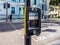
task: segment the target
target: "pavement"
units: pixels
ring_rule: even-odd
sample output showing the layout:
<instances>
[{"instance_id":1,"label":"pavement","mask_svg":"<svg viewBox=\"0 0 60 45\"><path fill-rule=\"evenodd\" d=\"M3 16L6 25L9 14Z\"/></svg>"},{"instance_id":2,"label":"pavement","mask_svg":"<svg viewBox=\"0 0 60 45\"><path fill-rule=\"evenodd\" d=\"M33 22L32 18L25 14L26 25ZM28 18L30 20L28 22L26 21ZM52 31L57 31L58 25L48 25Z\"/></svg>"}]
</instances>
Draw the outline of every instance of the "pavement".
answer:
<instances>
[{"instance_id":1,"label":"pavement","mask_svg":"<svg viewBox=\"0 0 60 45\"><path fill-rule=\"evenodd\" d=\"M59 39L57 40L56 40L50 43L46 44L47 45L60 45L60 39Z\"/></svg>"},{"instance_id":2,"label":"pavement","mask_svg":"<svg viewBox=\"0 0 60 45\"><path fill-rule=\"evenodd\" d=\"M25 23L23 21L25 20L23 19L14 19L13 18L12 23ZM5 21L7 20L0 20L0 23L3 23L10 22L10 20Z\"/></svg>"},{"instance_id":3,"label":"pavement","mask_svg":"<svg viewBox=\"0 0 60 45\"><path fill-rule=\"evenodd\" d=\"M60 28L59 24L55 24L55 23L42 23L42 25L44 25L44 26L42 26L41 30L42 29L42 32L41 32L40 36L34 36L32 38L33 41L32 42L35 42L35 44L37 44L37 45L44 45L47 44L60 38L60 35L59 34L60 34L60 29L59 28ZM46 25L46 26L45 25ZM49 26L50 25L50 26Z\"/></svg>"},{"instance_id":4,"label":"pavement","mask_svg":"<svg viewBox=\"0 0 60 45\"><path fill-rule=\"evenodd\" d=\"M12 22L8 22L10 21L6 22L8 23L4 22L0 23L0 45L24 45L24 27L23 20L16 20ZM41 34L38 36L35 35L30 37L32 37L31 41L32 39L31 43L32 41L32 45L50 45L51 44L52 45L52 41L55 45L54 41L55 43L55 41L60 39L60 24L58 23L41 23ZM60 42L59 40L58 42Z\"/></svg>"},{"instance_id":5,"label":"pavement","mask_svg":"<svg viewBox=\"0 0 60 45\"><path fill-rule=\"evenodd\" d=\"M41 19L41 22L44 23L60 23L60 19L56 18L57 19ZM24 21L24 19L14 19L13 18L12 23L21 23L19 22L23 23ZM0 23L6 22L6 20L0 20ZM9 18L7 22L10 22Z\"/></svg>"},{"instance_id":6,"label":"pavement","mask_svg":"<svg viewBox=\"0 0 60 45\"><path fill-rule=\"evenodd\" d=\"M41 22L44 23L60 23L60 19L56 18L52 19L41 19Z\"/></svg>"},{"instance_id":7,"label":"pavement","mask_svg":"<svg viewBox=\"0 0 60 45\"><path fill-rule=\"evenodd\" d=\"M11 23L7 22L9 23L0 23L0 45L24 45L24 41L23 37L24 39L24 34L23 29L24 31L23 26L23 24L19 23L13 23L9 22Z\"/></svg>"}]
</instances>

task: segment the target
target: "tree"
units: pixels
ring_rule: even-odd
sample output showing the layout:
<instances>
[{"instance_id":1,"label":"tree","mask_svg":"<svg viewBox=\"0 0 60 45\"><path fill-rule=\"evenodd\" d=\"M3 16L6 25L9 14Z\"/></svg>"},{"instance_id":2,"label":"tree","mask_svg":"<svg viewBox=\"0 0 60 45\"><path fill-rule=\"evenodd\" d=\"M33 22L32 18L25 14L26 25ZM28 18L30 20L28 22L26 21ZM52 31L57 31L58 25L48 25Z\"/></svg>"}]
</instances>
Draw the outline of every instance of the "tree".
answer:
<instances>
[{"instance_id":1,"label":"tree","mask_svg":"<svg viewBox=\"0 0 60 45\"><path fill-rule=\"evenodd\" d=\"M60 0L51 0L50 3L50 5L59 5L60 1Z\"/></svg>"}]
</instances>

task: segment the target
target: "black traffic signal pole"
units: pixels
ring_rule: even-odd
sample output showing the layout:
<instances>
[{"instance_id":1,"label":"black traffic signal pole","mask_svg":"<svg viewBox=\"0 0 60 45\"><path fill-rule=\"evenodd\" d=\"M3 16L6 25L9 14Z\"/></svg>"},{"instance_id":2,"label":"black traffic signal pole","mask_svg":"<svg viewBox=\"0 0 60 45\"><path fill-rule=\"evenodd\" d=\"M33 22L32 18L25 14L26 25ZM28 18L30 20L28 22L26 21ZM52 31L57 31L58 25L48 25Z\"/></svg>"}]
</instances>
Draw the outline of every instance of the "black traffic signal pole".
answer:
<instances>
[{"instance_id":1,"label":"black traffic signal pole","mask_svg":"<svg viewBox=\"0 0 60 45\"><path fill-rule=\"evenodd\" d=\"M26 7L32 7L30 6L31 0L26 0Z\"/></svg>"},{"instance_id":2,"label":"black traffic signal pole","mask_svg":"<svg viewBox=\"0 0 60 45\"><path fill-rule=\"evenodd\" d=\"M34 8L35 9L31 8L30 3L31 3L31 0L25 0L26 7L24 8L24 12L25 14L24 14L24 18L26 19L24 21L26 22L24 23L25 31L24 31L25 33L24 33L24 36L25 36L25 45L31 45L31 36L36 34L38 36L41 33L41 15L40 15L41 13L40 12L42 11L39 9L38 8ZM34 29L33 31L29 29L28 23L29 24L29 12L35 12L35 13L38 12L37 16L38 15L38 20L36 20L38 24L35 23L34 26L38 27L38 30L37 29L36 30ZM35 33L32 32L35 30ZM36 26L36 25L38 25L38 26ZM33 9L33 10L32 9ZM31 20L30 21L31 21ZM36 24L36 25L35 25ZM39 24L39 25L38 25ZM36 32L37 31L37 32Z\"/></svg>"},{"instance_id":3,"label":"black traffic signal pole","mask_svg":"<svg viewBox=\"0 0 60 45\"><path fill-rule=\"evenodd\" d=\"M31 45L31 36L25 36L25 45Z\"/></svg>"},{"instance_id":4,"label":"black traffic signal pole","mask_svg":"<svg viewBox=\"0 0 60 45\"><path fill-rule=\"evenodd\" d=\"M28 36L27 33L28 31L26 29L25 41L25 45L31 45L31 36ZM27 12L27 7L30 7L30 1L32 0L25 0L26 6L26 14ZM27 25L27 23L25 24ZM27 28L29 27L25 27ZM27 17L26 16L26 18L27 18Z\"/></svg>"}]
</instances>

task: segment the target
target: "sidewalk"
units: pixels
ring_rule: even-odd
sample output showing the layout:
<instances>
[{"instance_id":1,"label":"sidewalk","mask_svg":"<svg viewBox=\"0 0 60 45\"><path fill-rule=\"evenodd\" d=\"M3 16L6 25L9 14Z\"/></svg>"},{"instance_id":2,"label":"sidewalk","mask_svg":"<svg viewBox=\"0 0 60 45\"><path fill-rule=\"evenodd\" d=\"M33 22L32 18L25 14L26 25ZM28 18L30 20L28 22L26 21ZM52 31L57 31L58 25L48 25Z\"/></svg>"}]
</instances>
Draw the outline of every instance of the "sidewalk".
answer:
<instances>
[{"instance_id":1,"label":"sidewalk","mask_svg":"<svg viewBox=\"0 0 60 45\"><path fill-rule=\"evenodd\" d=\"M46 20L51 21L60 21L60 19L56 18L52 18L54 19L41 19L41 21L48 21Z\"/></svg>"},{"instance_id":2,"label":"sidewalk","mask_svg":"<svg viewBox=\"0 0 60 45\"><path fill-rule=\"evenodd\" d=\"M45 45L51 42L60 39L60 25L59 24L52 23L50 24L49 22L48 25L45 23L41 25L44 25L44 27L41 26L41 29L42 31L41 31L41 34L39 36L32 36L32 43L33 45ZM0 32L0 35L1 37L0 37L0 40L2 40L2 41L0 41L1 45L5 45L8 44L8 45L17 45L17 44L20 45L20 44L23 44L24 39L21 38L21 37L24 36L24 32L23 33L24 29L21 30L18 30L16 31L16 30L12 31L12 33L10 32L7 33L7 32L5 32L1 34ZM16 23L19 22L20 23L21 22L22 24L23 20L13 20L13 23ZM15 33L19 33L19 35ZM19 25L18 28L19 26L22 26L18 24ZM12 39L11 37L13 37ZM12 40L14 40L13 42ZM20 33L21 32L21 34ZM2 35L2 34L4 34ZM19 36L21 36L19 37ZM4 37L6 37L4 38ZM7 39L9 39L7 40ZM17 39L19 39L17 40ZM9 22L8 22L9 23ZM10 26L10 25L9 25ZM46 25L46 26L45 25ZM13 27L13 26L12 26ZM17 27L17 26L16 26ZM22 36L21 35L22 35ZM5 38L6 38L6 39ZM16 42L17 41L17 42ZM2 43L1 42L2 42Z\"/></svg>"},{"instance_id":3,"label":"sidewalk","mask_svg":"<svg viewBox=\"0 0 60 45\"><path fill-rule=\"evenodd\" d=\"M60 22L60 19L41 19L41 22ZM24 19L16 19L12 20L12 23L23 22L24 22ZM0 20L0 24L2 22L6 22L6 20ZM8 22L10 22L9 19Z\"/></svg>"},{"instance_id":4,"label":"sidewalk","mask_svg":"<svg viewBox=\"0 0 60 45\"><path fill-rule=\"evenodd\" d=\"M56 19L58 18L54 19L41 19L41 22L43 23L47 22L46 23L50 22L48 23L60 23L60 19Z\"/></svg>"},{"instance_id":5,"label":"sidewalk","mask_svg":"<svg viewBox=\"0 0 60 45\"><path fill-rule=\"evenodd\" d=\"M46 44L47 45L60 45L60 39L59 39L57 40L56 40L50 43Z\"/></svg>"},{"instance_id":6,"label":"sidewalk","mask_svg":"<svg viewBox=\"0 0 60 45\"><path fill-rule=\"evenodd\" d=\"M35 43L37 45L44 45L53 41L60 39L60 28L59 30L60 26L59 25L58 27L57 23L55 26L50 26L42 28L42 34L41 32L40 36L32 36L32 41L33 43L36 42L32 45L35 45Z\"/></svg>"},{"instance_id":7,"label":"sidewalk","mask_svg":"<svg viewBox=\"0 0 60 45\"><path fill-rule=\"evenodd\" d=\"M12 20L12 23L23 23L24 20L22 19L16 19ZM6 23L6 21L7 20L0 20L0 23ZM11 21L9 20L7 22L8 23Z\"/></svg>"}]
</instances>

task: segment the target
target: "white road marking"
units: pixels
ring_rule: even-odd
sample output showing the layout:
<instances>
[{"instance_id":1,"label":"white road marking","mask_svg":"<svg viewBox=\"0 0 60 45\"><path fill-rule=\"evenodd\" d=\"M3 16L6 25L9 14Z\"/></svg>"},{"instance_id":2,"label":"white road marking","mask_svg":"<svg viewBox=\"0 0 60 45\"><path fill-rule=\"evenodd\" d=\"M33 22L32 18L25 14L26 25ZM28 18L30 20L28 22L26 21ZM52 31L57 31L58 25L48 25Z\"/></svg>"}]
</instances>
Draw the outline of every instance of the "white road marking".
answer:
<instances>
[{"instance_id":1,"label":"white road marking","mask_svg":"<svg viewBox=\"0 0 60 45\"><path fill-rule=\"evenodd\" d=\"M10 21L11 26L16 30L17 29Z\"/></svg>"}]
</instances>

